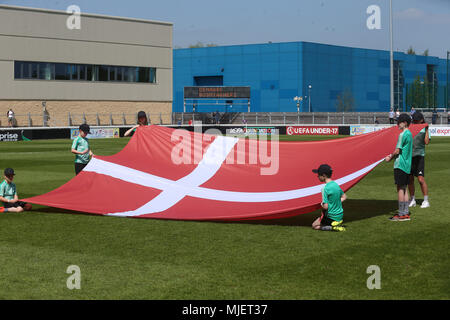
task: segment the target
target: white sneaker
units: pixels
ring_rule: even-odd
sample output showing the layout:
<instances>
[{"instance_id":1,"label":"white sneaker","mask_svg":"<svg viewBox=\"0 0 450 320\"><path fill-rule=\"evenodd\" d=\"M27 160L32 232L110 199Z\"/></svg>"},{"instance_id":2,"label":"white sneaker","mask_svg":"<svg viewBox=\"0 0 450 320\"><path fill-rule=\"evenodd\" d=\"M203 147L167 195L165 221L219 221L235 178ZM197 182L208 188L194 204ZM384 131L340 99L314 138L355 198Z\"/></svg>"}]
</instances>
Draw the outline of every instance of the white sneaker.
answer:
<instances>
[{"instance_id":1,"label":"white sneaker","mask_svg":"<svg viewBox=\"0 0 450 320\"><path fill-rule=\"evenodd\" d=\"M423 201L421 207L422 208L426 208L430 207L430 205L429 201Z\"/></svg>"},{"instance_id":2,"label":"white sneaker","mask_svg":"<svg viewBox=\"0 0 450 320\"><path fill-rule=\"evenodd\" d=\"M410 207L415 207L416 206L416 202L417 201L414 200L410 201L409 206Z\"/></svg>"}]
</instances>

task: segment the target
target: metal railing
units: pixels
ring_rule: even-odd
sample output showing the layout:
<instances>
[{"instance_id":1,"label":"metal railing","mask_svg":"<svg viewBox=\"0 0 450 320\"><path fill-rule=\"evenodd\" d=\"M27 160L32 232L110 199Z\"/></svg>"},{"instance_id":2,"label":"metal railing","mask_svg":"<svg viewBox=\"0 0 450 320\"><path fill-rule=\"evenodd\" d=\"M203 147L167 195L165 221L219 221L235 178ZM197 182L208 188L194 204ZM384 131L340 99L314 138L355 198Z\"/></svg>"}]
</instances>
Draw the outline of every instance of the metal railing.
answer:
<instances>
[{"instance_id":1,"label":"metal railing","mask_svg":"<svg viewBox=\"0 0 450 320\"><path fill-rule=\"evenodd\" d=\"M243 125L257 125L261 124L276 125L355 125L362 124L366 125L381 124L390 124L389 112L314 112L310 113L306 112L252 112L234 113L228 117L220 116L219 121L216 121L217 118L213 116L213 113L181 113L172 113L172 124L186 125L195 121L202 121L203 124ZM443 125L449 123L447 112L438 112L434 122L432 112L423 112L426 122Z\"/></svg>"},{"instance_id":2,"label":"metal railing","mask_svg":"<svg viewBox=\"0 0 450 320\"><path fill-rule=\"evenodd\" d=\"M73 112L57 114L53 113L37 113L15 114L13 121L13 127L57 127L78 126L84 123L95 126L133 125L137 123L137 113L73 113ZM172 113L153 113L147 112L147 116L150 122L151 123L165 125L172 124ZM0 120L0 127L10 127L7 116Z\"/></svg>"},{"instance_id":3,"label":"metal railing","mask_svg":"<svg viewBox=\"0 0 450 320\"><path fill-rule=\"evenodd\" d=\"M354 125L363 124L367 125L380 124L390 124L389 114L386 112L349 112L345 113L339 112L315 112L311 113L305 112L264 112L220 113L218 116L211 112L205 113L152 113L148 112L147 116L152 124L167 125L188 125L193 123L231 125ZM78 126L84 123L94 126L120 126L133 125L137 123L137 113L74 113L70 112L65 114L38 113L16 114L14 120L14 127L57 127ZM444 111L436 113L433 117L433 112L423 112L426 122L431 124L444 125L450 124L450 119L447 112ZM0 127L9 127L8 117L0 118Z\"/></svg>"}]
</instances>

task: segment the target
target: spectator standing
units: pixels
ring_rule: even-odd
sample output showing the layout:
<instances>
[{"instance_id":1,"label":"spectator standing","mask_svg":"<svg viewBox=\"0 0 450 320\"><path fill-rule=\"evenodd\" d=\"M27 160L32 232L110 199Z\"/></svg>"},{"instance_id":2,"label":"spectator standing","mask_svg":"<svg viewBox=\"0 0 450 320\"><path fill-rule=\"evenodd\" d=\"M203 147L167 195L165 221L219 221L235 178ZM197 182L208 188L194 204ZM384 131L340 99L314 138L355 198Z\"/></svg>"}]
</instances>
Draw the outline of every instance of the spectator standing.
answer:
<instances>
[{"instance_id":1,"label":"spectator standing","mask_svg":"<svg viewBox=\"0 0 450 320\"><path fill-rule=\"evenodd\" d=\"M389 122L390 124L394 124L394 118L395 114L393 108L391 108L389 114Z\"/></svg>"},{"instance_id":2,"label":"spectator standing","mask_svg":"<svg viewBox=\"0 0 450 320\"><path fill-rule=\"evenodd\" d=\"M432 123L433 125L436 124L438 115L436 110L435 108L432 114Z\"/></svg>"},{"instance_id":3,"label":"spectator standing","mask_svg":"<svg viewBox=\"0 0 450 320\"><path fill-rule=\"evenodd\" d=\"M13 110L11 108L7 113L8 121L8 125L11 127L13 127L15 123L15 115Z\"/></svg>"},{"instance_id":4,"label":"spectator standing","mask_svg":"<svg viewBox=\"0 0 450 320\"><path fill-rule=\"evenodd\" d=\"M398 121L400 114L399 108L398 110L397 108L395 115L395 121Z\"/></svg>"}]
</instances>

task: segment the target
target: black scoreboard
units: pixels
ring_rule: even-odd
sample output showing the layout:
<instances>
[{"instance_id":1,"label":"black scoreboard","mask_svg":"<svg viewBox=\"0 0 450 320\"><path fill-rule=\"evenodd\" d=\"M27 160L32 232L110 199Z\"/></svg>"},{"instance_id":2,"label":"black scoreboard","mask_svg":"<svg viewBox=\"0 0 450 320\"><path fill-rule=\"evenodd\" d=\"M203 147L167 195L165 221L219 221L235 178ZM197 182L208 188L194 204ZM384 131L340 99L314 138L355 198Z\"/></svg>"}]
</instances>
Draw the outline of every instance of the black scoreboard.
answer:
<instances>
[{"instance_id":1,"label":"black scoreboard","mask_svg":"<svg viewBox=\"0 0 450 320\"><path fill-rule=\"evenodd\" d=\"M184 98L187 99L246 99L250 99L250 87L232 87L228 86L220 87L202 87L196 86L194 87L184 87Z\"/></svg>"}]
</instances>

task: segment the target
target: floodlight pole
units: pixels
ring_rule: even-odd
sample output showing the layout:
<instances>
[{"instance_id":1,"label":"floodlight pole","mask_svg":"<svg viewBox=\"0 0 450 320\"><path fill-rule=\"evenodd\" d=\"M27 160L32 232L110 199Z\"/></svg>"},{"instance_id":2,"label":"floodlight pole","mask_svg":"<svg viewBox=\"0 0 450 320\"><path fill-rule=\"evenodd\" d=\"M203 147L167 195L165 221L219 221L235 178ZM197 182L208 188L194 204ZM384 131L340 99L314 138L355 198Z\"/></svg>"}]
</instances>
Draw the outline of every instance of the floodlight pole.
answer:
<instances>
[{"instance_id":1,"label":"floodlight pole","mask_svg":"<svg viewBox=\"0 0 450 320\"><path fill-rule=\"evenodd\" d=\"M394 109L394 64L393 45L393 23L392 4L392 0L390 0L390 100L391 108Z\"/></svg>"},{"instance_id":2,"label":"floodlight pole","mask_svg":"<svg viewBox=\"0 0 450 320\"><path fill-rule=\"evenodd\" d=\"M446 86L446 100L445 104L448 112L449 106L449 63L450 51L447 51L446 69L447 73Z\"/></svg>"},{"instance_id":3,"label":"floodlight pole","mask_svg":"<svg viewBox=\"0 0 450 320\"><path fill-rule=\"evenodd\" d=\"M309 112L311 112L311 93L312 85L309 85L308 88L308 96L309 94L308 98L309 108Z\"/></svg>"}]
</instances>

